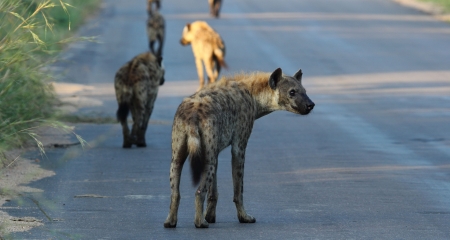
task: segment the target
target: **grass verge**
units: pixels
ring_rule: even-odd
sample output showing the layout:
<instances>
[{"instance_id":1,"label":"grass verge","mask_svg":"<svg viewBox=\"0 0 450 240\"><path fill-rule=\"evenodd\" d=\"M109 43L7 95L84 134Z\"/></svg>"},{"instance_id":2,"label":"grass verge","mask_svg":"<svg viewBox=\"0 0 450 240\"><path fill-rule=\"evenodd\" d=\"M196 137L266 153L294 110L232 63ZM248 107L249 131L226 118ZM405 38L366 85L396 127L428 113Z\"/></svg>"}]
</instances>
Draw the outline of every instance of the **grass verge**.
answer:
<instances>
[{"instance_id":1,"label":"grass verge","mask_svg":"<svg viewBox=\"0 0 450 240\"><path fill-rule=\"evenodd\" d=\"M5 156L5 152L10 149L23 147L26 142L33 140L42 152L45 152L35 129L46 126L62 129L67 132L71 132L71 128L53 119L54 109L57 99L50 82L54 80L51 72L45 71L46 67L56 61L56 54L67 42L79 40L70 37L70 31L75 29L82 23L84 18L94 10L101 0L1 0L0 5L0 168L9 165L11 160ZM84 141L76 135L79 140Z\"/></svg>"},{"instance_id":2,"label":"grass verge","mask_svg":"<svg viewBox=\"0 0 450 240\"><path fill-rule=\"evenodd\" d=\"M449 14L450 12L450 0L421 0L419 1L431 3L436 5L437 6L441 7L444 12L444 13Z\"/></svg>"}]
</instances>

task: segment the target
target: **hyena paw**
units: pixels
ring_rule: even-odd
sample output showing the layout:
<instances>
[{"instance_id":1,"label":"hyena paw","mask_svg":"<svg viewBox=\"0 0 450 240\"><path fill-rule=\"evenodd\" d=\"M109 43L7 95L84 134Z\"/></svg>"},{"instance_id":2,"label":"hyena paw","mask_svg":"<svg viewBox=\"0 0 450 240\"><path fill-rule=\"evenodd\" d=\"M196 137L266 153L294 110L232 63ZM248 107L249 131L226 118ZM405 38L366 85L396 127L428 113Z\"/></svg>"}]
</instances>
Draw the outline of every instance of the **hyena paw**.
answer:
<instances>
[{"instance_id":1,"label":"hyena paw","mask_svg":"<svg viewBox=\"0 0 450 240\"><path fill-rule=\"evenodd\" d=\"M207 228L209 227L209 223L205 220L204 219L200 222L202 223L197 223L199 222L195 221L195 227L198 228Z\"/></svg>"},{"instance_id":2,"label":"hyena paw","mask_svg":"<svg viewBox=\"0 0 450 240\"><path fill-rule=\"evenodd\" d=\"M205 217L206 221L209 223L215 223L216 221L216 216L214 215L208 215L208 213Z\"/></svg>"},{"instance_id":3,"label":"hyena paw","mask_svg":"<svg viewBox=\"0 0 450 240\"><path fill-rule=\"evenodd\" d=\"M176 221L172 222L170 220L166 220L164 223L164 227L167 228L176 228L177 223Z\"/></svg>"},{"instance_id":4,"label":"hyena paw","mask_svg":"<svg viewBox=\"0 0 450 240\"><path fill-rule=\"evenodd\" d=\"M123 148L131 148L132 146L132 144L128 142L124 142L123 144Z\"/></svg>"},{"instance_id":5,"label":"hyena paw","mask_svg":"<svg viewBox=\"0 0 450 240\"><path fill-rule=\"evenodd\" d=\"M256 219L250 215L246 214L248 215L240 216L238 216L238 218L240 223L255 223L256 221Z\"/></svg>"},{"instance_id":6,"label":"hyena paw","mask_svg":"<svg viewBox=\"0 0 450 240\"><path fill-rule=\"evenodd\" d=\"M145 142L139 142L141 143L136 143L136 146L139 147L146 147L147 146Z\"/></svg>"}]
</instances>

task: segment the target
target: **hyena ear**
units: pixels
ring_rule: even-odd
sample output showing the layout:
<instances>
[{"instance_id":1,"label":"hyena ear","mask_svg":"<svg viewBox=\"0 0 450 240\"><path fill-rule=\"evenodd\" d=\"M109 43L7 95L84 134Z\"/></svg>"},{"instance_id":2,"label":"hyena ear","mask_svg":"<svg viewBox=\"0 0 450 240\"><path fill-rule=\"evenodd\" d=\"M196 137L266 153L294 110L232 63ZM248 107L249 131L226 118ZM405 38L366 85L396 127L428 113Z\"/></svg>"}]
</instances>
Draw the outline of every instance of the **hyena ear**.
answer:
<instances>
[{"instance_id":1,"label":"hyena ear","mask_svg":"<svg viewBox=\"0 0 450 240\"><path fill-rule=\"evenodd\" d=\"M191 29L191 23L187 23L186 26L187 30L190 31Z\"/></svg>"},{"instance_id":2,"label":"hyena ear","mask_svg":"<svg viewBox=\"0 0 450 240\"><path fill-rule=\"evenodd\" d=\"M282 75L282 71L281 68L278 68L270 75L269 80L269 85L274 91L276 88L278 83L281 79Z\"/></svg>"},{"instance_id":3,"label":"hyena ear","mask_svg":"<svg viewBox=\"0 0 450 240\"><path fill-rule=\"evenodd\" d=\"M301 69L300 68L297 72L296 74L295 72L294 78L298 80L300 83L302 78L302 74L303 74Z\"/></svg>"}]
</instances>

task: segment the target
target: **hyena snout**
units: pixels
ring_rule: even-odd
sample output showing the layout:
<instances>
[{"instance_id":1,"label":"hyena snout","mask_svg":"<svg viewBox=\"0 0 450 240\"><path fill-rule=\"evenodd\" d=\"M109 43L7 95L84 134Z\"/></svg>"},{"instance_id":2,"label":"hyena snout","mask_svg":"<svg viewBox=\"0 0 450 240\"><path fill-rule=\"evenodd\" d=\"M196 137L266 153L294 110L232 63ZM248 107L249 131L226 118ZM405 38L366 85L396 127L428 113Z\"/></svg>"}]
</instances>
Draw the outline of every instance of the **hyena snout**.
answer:
<instances>
[{"instance_id":1,"label":"hyena snout","mask_svg":"<svg viewBox=\"0 0 450 240\"><path fill-rule=\"evenodd\" d=\"M312 111L315 106L315 104L306 94L302 94L302 99L303 101L298 105L300 105L298 110L301 115L305 115L309 114Z\"/></svg>"},{"instance_id":2,"label":"hyena snout","mask_svg":"<svg viewBox=\"0 0 450 240\"><path fill-rule=\"evenodd\" d=\"M314 106L315 106L314 102L310 101L309 103L305 104L305 107L308 112L308 113L313 110Z\"/></svg>"},{"instance_id":3,"label":"hyena snout","mask_svg":"<svg viewBox=\"0 0 450 240\"><path fill-rule=\"evenodd\" d=\"M183 38L180 39L180 44L183 46L185 46L189 44L189 42Z\"/></svg>"}]
</instances>

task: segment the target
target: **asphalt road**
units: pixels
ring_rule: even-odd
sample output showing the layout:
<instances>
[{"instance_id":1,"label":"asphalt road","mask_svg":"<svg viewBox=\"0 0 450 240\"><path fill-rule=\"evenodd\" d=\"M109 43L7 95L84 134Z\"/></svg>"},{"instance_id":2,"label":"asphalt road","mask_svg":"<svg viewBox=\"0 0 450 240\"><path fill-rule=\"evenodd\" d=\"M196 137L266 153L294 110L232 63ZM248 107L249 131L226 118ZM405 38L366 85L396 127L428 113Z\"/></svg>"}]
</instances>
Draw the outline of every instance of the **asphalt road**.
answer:
<instances>
[{"instance_id":1,"label":"asphalt road","mask_svg":"<svg viewBox=\"0 0 450 240\"><path fill-rule=\"evenodd\" d=\"M279 1L257 0L225 0L220 20L208 17L207 1L186 1L163 0L161 10L167 21L167 37L164 52L166 83L161 89L147 134L147 149L121 149L122 136L119 124L76 124L76 131L91 143L85 151L77 147L49 150L47 159L40 161L43 167L55 171L56 175L30 184L44 192L24 194L24 198L11 201L9 214L13 216L33 216L43 221L44 226L11 236L18 239L294 239L450 239L450 26L420 12L400 6L389 0L289 0ZM219 155L217 222L208 229L195 229L194 224L194 188L191 184L189 166L184 169L181 186L181 202L177 229L164 229L163 224L169 210L170 194L169 180L171 120L180 101L195 91L198 83L191 48L180 46L179 41L184 24L195 20L206 20L222 35L227 47L226 60L230 68L224 75L242 71L272 71L280 66L286 74L294 74L300 67L303 71L303 83L316 107L310 115L304 117L285 112L277 112L257 120L248 145L246 163L244 200L248 213L256 217L256 224L239 224L232 199L231 158L228 148ZM115 71L133 56L147 49L145 0L105 0L101 12L88 22L79 34L99 36L100 43L78 43L70 47L64 55L68 61L58 67L66 72L62 82L86 85L91 88L77 94L68 96L87 104L76 113L93 117L113 117L117 106L114 98L113 79Z\"/></svg>"}]
</instances>

